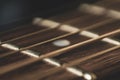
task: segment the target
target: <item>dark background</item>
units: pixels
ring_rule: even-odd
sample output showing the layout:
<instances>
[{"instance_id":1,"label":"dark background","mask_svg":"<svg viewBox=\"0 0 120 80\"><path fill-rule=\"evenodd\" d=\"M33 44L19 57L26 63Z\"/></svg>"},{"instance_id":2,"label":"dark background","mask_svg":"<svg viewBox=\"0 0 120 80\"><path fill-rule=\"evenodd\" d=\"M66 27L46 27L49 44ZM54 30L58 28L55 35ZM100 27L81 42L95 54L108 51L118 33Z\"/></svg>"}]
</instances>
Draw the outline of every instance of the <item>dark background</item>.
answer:
<instances>
[{"instance_id":1,"label":"dark background","mask_svg":"<svg viewBox=\"0 0 120 80\"><path fill-rule=\"evenodd\" d=\"M10 28L14 28L14 26L18 26L16 25L22 24L29 21L34 17L38 16L42 17L41 16L45 18L46 17L54 15L58 13L61 13L63 11L69 10L75 7L81 3L86 2L93 2L93 0L0 0L0 31L6 30Z\"/></svg>"}]
</instances>

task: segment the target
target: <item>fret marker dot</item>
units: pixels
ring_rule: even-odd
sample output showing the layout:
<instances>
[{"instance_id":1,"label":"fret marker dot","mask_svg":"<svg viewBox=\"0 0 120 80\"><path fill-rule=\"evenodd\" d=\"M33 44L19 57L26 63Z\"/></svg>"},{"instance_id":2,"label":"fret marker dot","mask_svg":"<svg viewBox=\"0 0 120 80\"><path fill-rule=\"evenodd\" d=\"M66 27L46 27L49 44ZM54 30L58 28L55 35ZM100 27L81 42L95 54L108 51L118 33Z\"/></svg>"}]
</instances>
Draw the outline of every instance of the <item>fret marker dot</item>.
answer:
<instances>
[{"instance_id":1,"label":"fret marker dot","mask_svg":"<svg viewBox=\"0 0 120 80\"><path fill-rule=\"evenodd\" d=\"M63 39L59 40L57 40L53 42L54 45L60 47L62 47L70 45L70 41Z\"/></svg>"},{"instance_id":2,"label":"fret marker dot","mask_svg":"<svg viewBox=\"0 0 120 80\"><path fill-rule=\"evenodd\" d=\"M86 73L83 75L85 76L83 77L87 80L92 80L92 76L90 74Z\"/></svg>"}]
</instances>

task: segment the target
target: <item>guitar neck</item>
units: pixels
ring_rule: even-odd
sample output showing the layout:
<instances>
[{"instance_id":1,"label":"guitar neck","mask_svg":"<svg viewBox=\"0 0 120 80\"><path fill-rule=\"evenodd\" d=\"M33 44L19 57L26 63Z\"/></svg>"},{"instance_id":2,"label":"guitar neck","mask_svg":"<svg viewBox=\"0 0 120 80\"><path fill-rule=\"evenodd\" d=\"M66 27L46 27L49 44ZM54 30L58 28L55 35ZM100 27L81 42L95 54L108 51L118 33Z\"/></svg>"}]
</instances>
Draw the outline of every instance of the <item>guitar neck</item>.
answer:
<instances>
[{"instance_id":1,"label":"guitar neck","mask_svg":"<svg viewBox=\"0 0 120 80\"><path fill-rule=\"evenodd\" d=\"M119 24L120 19L120 15L119 8L120 1L116 0L114 3L112 0L102 0L92 4L88 4L86 3L82 4L75 9L70 11L67 11L61 14L62 13L46 18L38 17L34 18L31 22L18 26L16 28L2 32L1 31L0 38L0 79L3 80L57 80L55 79L62 80L113 80L118 80L120 79L119 75L120 71L120 29L120 22Z\"/></svg>"}]
</instances>

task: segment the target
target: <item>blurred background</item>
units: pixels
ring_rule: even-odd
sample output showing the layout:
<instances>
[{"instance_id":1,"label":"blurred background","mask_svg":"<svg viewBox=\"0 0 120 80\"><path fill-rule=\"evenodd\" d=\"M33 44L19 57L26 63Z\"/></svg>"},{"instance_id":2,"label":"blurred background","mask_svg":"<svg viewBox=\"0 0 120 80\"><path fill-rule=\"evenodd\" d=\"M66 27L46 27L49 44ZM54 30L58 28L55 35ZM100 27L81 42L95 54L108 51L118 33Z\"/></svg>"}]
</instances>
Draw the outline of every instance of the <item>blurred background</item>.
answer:
<instances>
[{"instance_id":1,"label":"blurred background","mask_svg":"<svg viewBox=\"0 0 120 80\"><path fill-rule=\"evenodd\" d=\"M54 15L58 13L72 9L76 7L81 3L86 2L93 2L97 0L0 0L0 31L2 31L8 29L17 25L25 23L29 21L31 21L32 18L38 16L42 17L46 17Z\"/></svg>"}]
</instances>

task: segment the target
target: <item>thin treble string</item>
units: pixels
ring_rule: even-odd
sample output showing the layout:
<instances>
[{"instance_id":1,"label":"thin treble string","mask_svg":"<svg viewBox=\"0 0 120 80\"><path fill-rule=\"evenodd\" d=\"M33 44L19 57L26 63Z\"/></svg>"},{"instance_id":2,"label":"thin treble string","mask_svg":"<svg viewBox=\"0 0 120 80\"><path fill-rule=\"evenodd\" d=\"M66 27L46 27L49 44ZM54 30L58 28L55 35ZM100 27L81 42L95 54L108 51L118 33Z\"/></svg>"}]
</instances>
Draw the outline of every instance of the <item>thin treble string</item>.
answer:
<instances>
[{"instance_id":1,"label":"thin treble string","mask_svg":"<svg viewBox=\"0 0 120 80\"><path fill-rule=\"evenodd\" d=\"M74 32L62 35L48 40L38 43L25 47L20 49L21 50L25 50L33 47L47 43L55 40L69 36L70 36L83 31L86 30L97 28L101 26L101 25L105 25L106 24L114 21L114 19L109 19L105 20L101 22L94 24L85 28L78 29L80 30L75 32ZM59 29L59 28L58 27L58 29Z\"/></svg>"}]
</instances>

